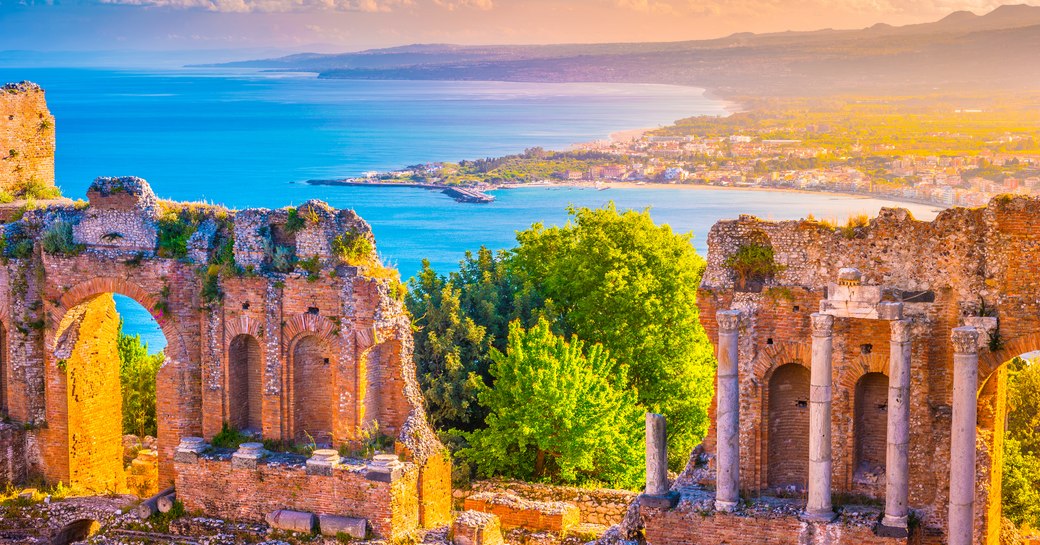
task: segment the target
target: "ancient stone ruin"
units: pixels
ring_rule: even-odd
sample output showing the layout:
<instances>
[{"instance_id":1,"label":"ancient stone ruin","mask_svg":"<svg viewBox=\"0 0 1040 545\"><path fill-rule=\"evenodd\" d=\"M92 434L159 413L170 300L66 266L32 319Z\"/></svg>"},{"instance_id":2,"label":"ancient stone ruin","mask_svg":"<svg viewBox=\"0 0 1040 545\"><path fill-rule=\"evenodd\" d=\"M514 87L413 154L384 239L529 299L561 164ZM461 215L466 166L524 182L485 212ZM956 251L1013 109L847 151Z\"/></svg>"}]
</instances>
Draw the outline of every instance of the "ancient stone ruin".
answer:
<instances>
[{"instance_id":1,"label":"ancient stone ruin","mask_svg":"<svg viewBox=\"0 0 1040 545\"><path fill-rule=\"evenodd\" d=\"M129 296L151 312L169 342L157 382L157 480L152 491L176 483L178 501L213 516L260 521L280 508L361 520L376 535L390 537L450 522L450 461L426 419L411 354L412 330L401 300L403 285L378 260L370 227L351 210L336 210L317 200L292 209L235 211L215 206L159 200L142 178L97 178L83 201L4 209L0 274L0 409L11 423L0 426L0 481L17 482L36 476L98 493L129 490L123 455L117 317L112 294ZM3 147L29 156L18 127L49 117L38 88L27 86L1 96ZM235 450L212 448L208 442L224 430L256 438ZM35 155L41 162L34 174L53 185L53 144L50 140ZM310 458L292 453L302 446L318 447Z\"/></svg>"},{"instance_id":2,"label":"ancient stone ruin","mask_svg":"<svg viewBox=\"0 0 1040 545\"><path fill-rule=\"evenodd\" d=\"M1040 242L1040 200L1021 197L997 197L986 208L945 210L932 222L915 221L904 209L885 209L865 227L837 228L812 220L769 222L748 216L717 223L710 231L708 265L699 294L702 321L717 349L719 363L713 422L701 456L695 456L675 487L685 499L674 509L645 504L639 507L648 543L741 543L740 536L753 536L756 543L944 543L959 545L999 543L1001 520L1001 474L1006 402L1007 361L1040 349L1040 290L1034 261ZM734 256L751 246L767 251L742 254L771 256L772 266L753 268L760 273L746 278Z\"/></svg>"}]
</instances>

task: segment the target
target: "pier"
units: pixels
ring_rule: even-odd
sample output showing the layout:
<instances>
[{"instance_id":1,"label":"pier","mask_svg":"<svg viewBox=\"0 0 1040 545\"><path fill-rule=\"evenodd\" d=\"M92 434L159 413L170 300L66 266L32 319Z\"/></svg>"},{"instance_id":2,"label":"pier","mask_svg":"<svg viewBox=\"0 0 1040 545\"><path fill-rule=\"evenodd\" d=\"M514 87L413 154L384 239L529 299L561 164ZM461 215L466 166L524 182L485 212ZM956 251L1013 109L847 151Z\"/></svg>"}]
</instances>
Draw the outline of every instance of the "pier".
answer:
<instances>
[{"instance_id":1,"label":"pier","mask_svg":"<svg viewBox=\"0 0 1040 545\"><path fill-rule=\"evenodd\" d=\"M353 186L407 187L419 188L431 190L438 190L457 201L464 203L494 203L495 197L478 189L427 183L371 181L364 179L358 179L317 179L307 180L306 183L310 185Z\"/></svg>"}]
</instances>

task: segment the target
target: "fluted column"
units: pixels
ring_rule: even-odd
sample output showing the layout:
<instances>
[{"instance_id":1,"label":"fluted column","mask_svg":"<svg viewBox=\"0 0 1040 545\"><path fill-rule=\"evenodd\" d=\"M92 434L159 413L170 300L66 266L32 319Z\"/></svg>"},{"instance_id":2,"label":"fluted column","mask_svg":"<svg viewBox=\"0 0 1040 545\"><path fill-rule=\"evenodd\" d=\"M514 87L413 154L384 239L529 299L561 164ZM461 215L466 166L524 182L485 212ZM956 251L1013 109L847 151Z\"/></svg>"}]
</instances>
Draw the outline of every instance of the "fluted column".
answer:
<instances>
[{"instance_id":1,"label":"fluted column","mask_svg":"<svg viewBox=\"0 0 1040 545\"><path fill-rule=\"evenodd\" d=\"M906 537L907 531L909 476L909 424L910 408L909 404L911 353L911 321L903 319L891 321L888 403L887 409L886 492L885 513L879 533L889 537Z\"/></svg>"},{"instance_id":2,"label":"fluted column","mask_svg":"<svg viewBox=\"0 0 1040 545\"><path fill-rule=\"evenodd\" d=\"M718 372L716 419L717 442L716 509L729 512L735 508L739 499L739 392L738 369L738 333L741 313L737 310L718 311L716 315L719 327L718 340Z\"/></svg>"},{"instance_id":3,"label":"fluted column","mask_svg":"<svg viewBox=\"0 0 1040 545\"><path fill-rule=\"evenodd\" d=\"M978 360L978 331L973 327L959 327L953 329L951 336L954 349L953 395L950 465L950 497L949 502L948 545L972 545L974 524L977 406Z\"/></svg>"},{"instance_id":4,"label":"fluted column","mask_svg":"<svg viewBox=\"0 0 1040 545\"><path fill-rule=\"evenodd\" d=\"M833 316L814 312L811 316L812 332L812 351L809 406L810 414L808 497L806 512L807 519L832 521L835 517L831 502L832 450L831 416L832 410L832 372Z\"/></svg>"}]
</instances>

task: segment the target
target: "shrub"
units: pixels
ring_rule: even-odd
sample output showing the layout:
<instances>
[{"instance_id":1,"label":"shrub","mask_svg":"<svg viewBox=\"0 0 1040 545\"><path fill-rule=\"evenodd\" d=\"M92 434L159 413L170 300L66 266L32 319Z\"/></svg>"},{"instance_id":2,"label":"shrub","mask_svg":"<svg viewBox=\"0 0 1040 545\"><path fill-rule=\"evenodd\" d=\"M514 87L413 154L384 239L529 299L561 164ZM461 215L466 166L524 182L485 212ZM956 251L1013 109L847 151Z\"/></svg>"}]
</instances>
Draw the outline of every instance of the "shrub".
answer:
<instances>
[{"instance_id":1,"label":"shrub","mask_svg":"<svg viewBox=\"0 0 1040 545\"><path fill-rule=\"evenodd\" d=\"M21 192L23 197L27 199L31 198L38 199L53 199L61 197L60 189L55 186L51 185L45 183L37 177L31 177L25 181Z\"/></svg>"},{"instance_id":2,"label":"shrub","mask_svg":"<svg viewBox=\"0 0 1040 545\"><path fill-rule=\"evenodd\" d=\"M41 240L42 248L45 252L55 255L72 256L77 255L83 251L85 247L84 245L75 243L73 233L72 225L64 221L56 221L50 225L44 233Z\"/></svg>"},{"instance_id":3,"label":"shrub","mask_svg":"<svg viewBox=\"0 0 1040 545\"><path fill-rule=\"evenodd\" d=\"M737 274L737 289L746 289L749 283L764 281L779 272L781 268L775 261L773 246L766 243L750 242L741 245L733 254L726 258L724 264Z\"/></svg>"},{"instance_id":4,"label":"shrub","mask_svg":"<svg viewBox=\"0 0 1040 545\"><path fill-rule=\"evenodd\" d=\"M172 210L167 210L160 218L158 222L158 256L167 258L182 259L187 257L188 253L187 242L197 229L198 223L185 214Z\"/></svg>"},{"instance_id":5,"label":"shrub","mask_svg":"<svg viewBox=\"0 0 1040 545\"><path fill-rule=\"evenodd\" d=\"M205 268L202 273L203 277L201 295L204 305L212 305L220 301L223 297L223 293L220 287L219 277L220 279L221 266L213 264Z\"/></svg>"},{"instance_id":6,"label":"shrub","mask_svg":"<svg viewBox=\"0 0 1040 545\"><path fill-rule=\"evenodd\" d=\"M275 247L271 258L271 269L277 272L284 273L288 273L294 270L296 263L296 258L295 253L292 247L285 245L280 245Z\"/></svg>"},{"instance_id":7,"label":"shrub","mask_svg":"<svg viewBox=\"0 0 1040 545\"><path fill-rule=\"evenodd\" d=\"M350 265L362 265L370 262L373 254L374 248L370 239L361 233L354 231L338 235L332 241L332 250L341 260Z\"/></svg>"},{"instance_id":8,"label":"shrub","mask_svg":"<svg viewBox=\"0 0 1040 545\"><path fill-rule=\"evenodd\" d=\"M251 437L232 427L228 422L224 422L220 431L213 438L211 442L212 446L218 448L238 448L240 444L251 441Z\"/></svg>"},{"instance_id":9,"label":"shrub","mask_svg":"<svg viewBox=\"0 0 1040 545\"><path fill-rule=\"evenodd\" d=\"M308 281L317 281L320 277L320 268L321 270L320 258L316 255L306 259L300 260L296 263L299 268L306 272Z\"/></svg>"},{"instance_id":10,"label":"shrub","mask_svg":"<svg viewBox=\"0 0 1040 545\"><path fill-rule=\"evenodd\" d=\"M299 213L298 209L293 208L288 210L288 217L284 228L286 233L290 234L294 234L302 230L305 226L305 220Z\"/></svg>"}]
</instances>

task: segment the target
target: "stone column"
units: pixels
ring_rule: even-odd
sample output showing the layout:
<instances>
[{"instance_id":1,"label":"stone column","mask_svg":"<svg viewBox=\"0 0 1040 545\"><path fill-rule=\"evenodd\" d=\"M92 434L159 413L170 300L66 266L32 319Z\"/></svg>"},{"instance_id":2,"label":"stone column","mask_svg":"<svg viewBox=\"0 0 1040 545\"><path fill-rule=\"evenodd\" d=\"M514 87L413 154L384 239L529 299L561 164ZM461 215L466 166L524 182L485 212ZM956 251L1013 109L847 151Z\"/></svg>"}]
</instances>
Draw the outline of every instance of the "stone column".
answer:
<instances>
[{"instance_id":1,"label":"stone column","mask_svg":"<svg viewBox=\"0 0 1040 545\"><path fill-rule=\"evenodd\" d=\"M719 327L718 340L718 372L716 419L717 441L716 509L720 511L732 511L736 506L739 499L739 465L740 461L739 444L739 392L738 369L738 333L741 314L739 310L718 311L716 315Z\"/></svg>"},{"instance_id":2,"label":"stone column","mask_svg":"<svg viewBox=\"0 0 1040 545\"><path fill-rule=\"evenodd\" d=\"M836 517L831 504L832 448L831 417L832 409L832 339L834 316L814 312L811 316L812 332L812 352L810 390L810 402L808 499L806 509L806 517L811 520L831 521Z\"/></svg>"},{"instance_id":3,"label":"stone column","mask_svg":"<svg viewBox=\"0 0 1040 545\"><path fill-rule=\"evenodd\" d=\"M909 475L909 461L908 457L910 408L909 404L911 353L911 320L899 319L891 322L889 381L887 408L886 495L885 514L878 533L886 537L907 537L907 528Z\"/></svg>"},{"instance_id":4,"label":"stone column","mask_svg":"<svg viewBox=\"0 0 1040 545\"><path fill-rule=\"evenodd\" d=\"M948 545L973 545L976 450L978 357L978 331L973 327L959 327L952 330L952 341L954 349L953 394L950 466L950 496L949 500Z\"/></svg>"},{"instance_id":5,"label":"stone column","mask_svg":"<svg viewBox=\"0 0 1040 545\"><path fill-rule=\"evenodd\" d=\"M666 421L664 416L648 412L645 417L646 425L646 483L645 494L655 496L662 496L668 492L667 461L666 430Z\"/></svg>"}]
</instances>

